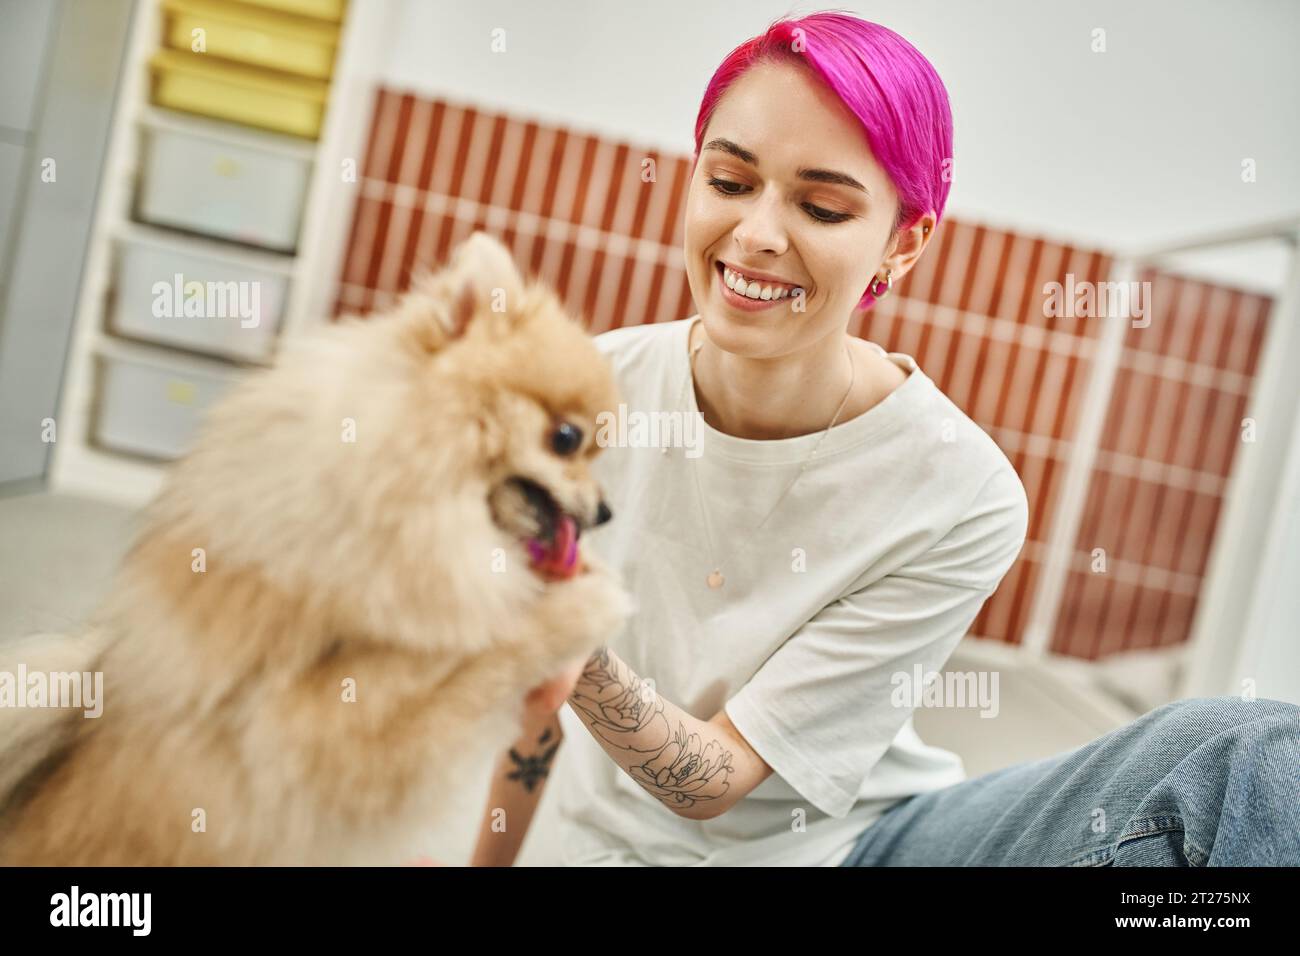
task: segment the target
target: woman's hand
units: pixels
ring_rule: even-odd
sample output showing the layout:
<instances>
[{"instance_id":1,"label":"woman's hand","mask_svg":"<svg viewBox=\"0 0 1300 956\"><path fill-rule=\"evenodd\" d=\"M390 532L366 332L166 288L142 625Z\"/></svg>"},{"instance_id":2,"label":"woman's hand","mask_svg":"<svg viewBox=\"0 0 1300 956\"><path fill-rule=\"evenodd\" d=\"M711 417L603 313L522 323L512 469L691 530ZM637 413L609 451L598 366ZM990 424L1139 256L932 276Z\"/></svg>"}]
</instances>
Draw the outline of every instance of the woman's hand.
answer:
<instances>
[{"instance_id":1,"label":"woman's hand","mask_svg":"<svg viewBox=\"0 0 1300 956\"><path fill-rule=\"evenodd\" d=\"M525 698L523 722L525 732L530 733L532 728L542 726L553 720L556 712L563 704L569 695L586 665L588 659L584 657L568 666L558 675L529 691ZM445 866L429 857L423 856L406 861L402 866Z\"/></svg>"}]
</instances>

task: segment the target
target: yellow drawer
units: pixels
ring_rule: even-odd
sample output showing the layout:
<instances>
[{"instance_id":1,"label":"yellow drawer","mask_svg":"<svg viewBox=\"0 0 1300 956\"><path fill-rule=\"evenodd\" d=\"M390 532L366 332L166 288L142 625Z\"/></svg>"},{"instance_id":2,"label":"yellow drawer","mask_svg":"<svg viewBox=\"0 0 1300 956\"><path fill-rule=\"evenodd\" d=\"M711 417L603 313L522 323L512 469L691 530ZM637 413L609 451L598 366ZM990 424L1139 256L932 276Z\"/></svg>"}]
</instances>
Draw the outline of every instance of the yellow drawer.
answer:
<instances>
[{"instance_id":1,"label":"yellow drawer","mask_svg":"<svg viewBox=\"0 0 1300 956\"><path fill-rule=\"evenodd\" d=\"M200 54L159 50L150 61L153 78L153 102L159 105L311 139L319 137L329 86L324 82L284 76L221 62Z\"/></svg>"},{"instance_id":2,"label":"yellow drawer","mask_svg":"<svg viewBox=\"0 0 1300 956\"><path fill-rule=\"evenodd\" d=\"M197 53L203 55L322 80L331 77L340 28L334 25L226 2L222 3L209 0L167 0L163 3L165 43L178 51Z\"/></svg>"},{"instance_id":3,"label":"yellow drawer","mask_svg":"<svg viewBox=\"0 0 1300 956\"><path fill-rule=\"evenodd\" d=\"M296 15L308 16L337 23L342 21L346 6L346 0L241 0L241 2Z\"/></svg>"}]
</instances>

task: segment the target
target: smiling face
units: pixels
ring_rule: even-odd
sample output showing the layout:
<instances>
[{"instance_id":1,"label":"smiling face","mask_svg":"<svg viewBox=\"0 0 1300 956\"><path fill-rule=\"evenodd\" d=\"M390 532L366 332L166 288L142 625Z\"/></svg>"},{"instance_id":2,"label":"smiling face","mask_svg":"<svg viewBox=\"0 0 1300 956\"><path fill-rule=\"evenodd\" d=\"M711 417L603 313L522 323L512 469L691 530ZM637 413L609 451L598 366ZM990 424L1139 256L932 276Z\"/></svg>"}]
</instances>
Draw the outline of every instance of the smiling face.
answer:
<instances>
[{"instance_id":1,"label":"smiling face","mask_svg":"<svg viewBox=\"0 0 1300 956\"><path fill-rule=\"evenodd\" d=\"M779 356L809 345L834 332L843 332L863 293L896 243L893 229L900 202L891 181L872 156L860 123L836 95L803 68L792 63L761 63L748 70L721 97L708 123L687 198L684 252L692 294L710 338L723 349L755 358ZM803 312L797 310L800 296L789 288L803 289ZM733 271L749 276L741 287Z\"/></svg>"}]
</instances>

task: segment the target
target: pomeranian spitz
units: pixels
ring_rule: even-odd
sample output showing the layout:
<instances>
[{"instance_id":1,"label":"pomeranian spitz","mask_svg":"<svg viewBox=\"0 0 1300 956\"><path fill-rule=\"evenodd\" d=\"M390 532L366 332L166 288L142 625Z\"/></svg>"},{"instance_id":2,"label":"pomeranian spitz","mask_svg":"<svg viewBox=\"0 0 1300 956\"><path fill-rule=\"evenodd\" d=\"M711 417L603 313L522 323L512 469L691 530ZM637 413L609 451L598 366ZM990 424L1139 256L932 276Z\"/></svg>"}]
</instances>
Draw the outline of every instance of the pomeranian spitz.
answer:
<instances>
[{"instance_id":1,"label":"pomeranian spitz","mask_svg":"<svg viewBox=\"0 0 1300 956\"><path fill-rule=\"evenodd\" d=\"M102 610L81 634L23 641L4 649L3 671L100 671L103 676L102 717L87 719L81 710L0 709L0 863L12 865L398 865L419 852L412 840L436 821L445 798L517 738L526 694L614 637L632 608L618 576L577 543L581 532L612 517L590 470L598 415L619 402L611 370L587 334L544 284L522 278L505 247L481 232L458 245L447 268L421 276L386 315L340 321L288 347L275 367L253 373L213 409L190 454L174 464Z\"/></svg>"}]
</instances>

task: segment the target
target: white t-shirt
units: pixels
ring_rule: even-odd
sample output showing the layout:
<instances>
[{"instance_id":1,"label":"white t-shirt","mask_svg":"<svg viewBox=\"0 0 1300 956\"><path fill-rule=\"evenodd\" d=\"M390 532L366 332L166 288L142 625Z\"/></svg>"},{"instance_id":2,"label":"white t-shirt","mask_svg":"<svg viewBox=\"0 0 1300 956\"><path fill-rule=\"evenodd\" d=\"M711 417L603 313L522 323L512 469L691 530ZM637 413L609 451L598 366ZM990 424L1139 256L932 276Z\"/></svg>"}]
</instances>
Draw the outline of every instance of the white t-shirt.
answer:
<instances>
[{"instance_id":1,"label":"white t-shirt","mask_svg":"<svg viewBox=\"0 0 1300 956\"><path fill-rule=\"evenodd\" d=\"M913 728L911 705L895 705L895 675L938 672L1020 551L1027 531L1028 501L1015 469L991 438L948 399L908 356L875 347L909 373L906 381L870 410L831 428L811 463L757 536L753 534L823 433L776 440L752 440L721 433L698 417L703 453L681 447L606 447L594 466L614 516L612 522L584 534L583 543L620 571L637 611L609 647L666 699L706 722L721 709L775 772L730 810L706 822L679 817L645 791L613 762L567 705L560 712L565 739L549 782L556 789L565 865L839 865L866 827L898 800L967 779L959 756L923 743ZM699 409L689 371L687 341L691 319L614 329L594 339L612 363L629 414ZM712 556L693 468L697 469L716 553ZM708 588L706 575L721 561L726 584Z\"/></svg>"}]
</instances>

